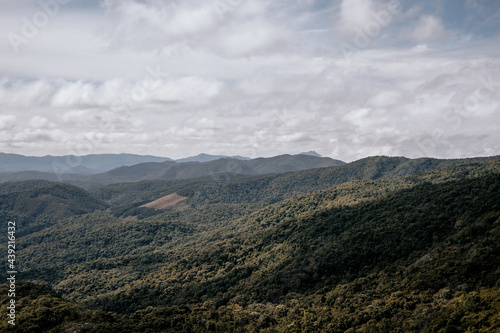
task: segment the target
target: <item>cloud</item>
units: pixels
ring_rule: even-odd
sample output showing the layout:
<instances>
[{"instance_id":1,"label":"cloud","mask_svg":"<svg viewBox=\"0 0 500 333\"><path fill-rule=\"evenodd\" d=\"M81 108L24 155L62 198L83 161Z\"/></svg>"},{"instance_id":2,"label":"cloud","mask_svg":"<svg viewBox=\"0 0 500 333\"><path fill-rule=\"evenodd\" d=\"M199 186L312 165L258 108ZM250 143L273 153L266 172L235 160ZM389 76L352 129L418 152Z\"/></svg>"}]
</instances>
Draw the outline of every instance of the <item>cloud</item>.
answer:
<instances>
[{"instance_id":1,"label":"cloud","mask_svg":"<svg viewBox=\"0 0 500 333\"><path fill-rule=\"evenodd\" d=\"M0 115L0 131L9 130L16 126L17 117L13 115Z\"/></svg>"},{"instance_id":2,"label":"cloud","mask_svg":"<svg viewBox=\"0 0 500 333\"><path fill-rule=\"evenodd\" d=\"M54 128L56 125L48 119L44 117L40 116L33 116L28 123L28 127L30 127L36 129L41 129Z\"/></svg>"},{"instance_id":3,"label":"cloud","mask_svg":"<svg viewBox=\"0 0 500 333\"><path fill-rule=\"evenodd\" d=\"M401 92L392 90L384 90L386 91L381 91L369 99L366 104L375 107L381 108L391 106L401 101L402 97L403 97Z\"/></svg>"},{"instance_id":4,"label":"cloud","mask_svg":"<svg viewBox=\"0 0 500 333\"><path fill-rule=\"evenodd\" d=\"M231 5L220 15L212 1L104 0L64 6L56 17L15 56L6 40L0 42L0 74L0 150L39 154L118 152L146 153L179 157L201 152L264 156L312 150L341 159L350 160L376 154L447 157L498 152L499 94L500 63L498 57L500 32L495 25L496 2L483 1L469 11L462 10L480 2L422 1L417 4L385 0L288 1L283 0L227 1ZM29 6L11 3L0 11L0 30L19 31L22 18L38 8L33 0ZM352 56L347 60L339 49L343 40L354 46ZM365 48L355 44L355 39L361 30L370 39Z\"/></svg>"},{"instance_id":5,"label":"cloud","mask_svg":"<svg viewBox=\"0 0 500 333\"><path fill-rule=\"evenodd\" d=\"M165 80L160 80L157 84L154 89L152 89L147 100L163 103L180 102L188 104L197 104L204 103L217 95L220 91L222 87L221 83L215 80L208 80L198 77L184 77L184 78Z\"/></svg>"},{"instance_id":6,"label":"cloud","mask_svg":"<svg viewBox=\"0 0 500 333\"><path fill-rule=\"evenodd\" d=\"M282 135L279 136L275 139L279 142L296 142L294 143L301 142L313 142L314 140L310 137L304 133L298 132L297 133Z\"/></svg>"},{"instance_id":7,"label":"cloud","mask_svg":"<svg viewBox=\"0 0 500 333\"><path fill-rule=\"evenodd\" d=\"M140 2L132 0L124 1L117 1L109 0L105 4L110 22L104 25L102 36L106 39L110 48L119 48L149 50L159 51L163 50L182 49L189 52L203 51L223 57L244 57L258 55L268 51L283 52L282 46L290 42L293 37L290 33L295 30L294 26L275 19L270 5L265 0L233 2L209 1L173 2L162 2L152 1Z\"/></svg>"},{"instance_id":8,"label":"cloud","mask_svg":"<svg viewBox=\"0 0 500 333\"><path fill-rule=\"evenodd\" d=\"M173 1L167 2L154 2L152 1L142 2L131 0L126 1L105 1L104 5L108 12L109 17L114 21L113 26L107 24L106 31L108 36L122 43L128 43L138 46L144 46L145 43L158 41L163 39L163 43L169 43L191 37L193 37L197 34L203 34L217 25L218 19L211 2L206 2L196 1L188 3L178 3Z\"/></svg>"},{"instance_id":9,"label":"cloud","mask_svg":"<svg viewBox=\"0 0 500 333\"><path fill-rule=\"evenodd\" d=\"M2 86L0 84L0 93L3 97L0 104L5 107L29 107L33 105L39 105L48 104L50 95L53 93L53 88L45 79L30 81L18 80L14 80L4 77Z\"/></svg>"},{"instance_id":10,"label":"cloud","mask_svg":"<svg viewBox=\"0 0 500 333\"><path fill-rule=\"evenodd\" d=\"M85 83L81 81L76 82L65 82L59 90L53 95L52 100L52 105L57 107L66 106L77 106L96 105L96 88L93 84Z\"/></svg>"},{"instance_id":11,"label":"cloud","mask_svg":"<svg viewBox=\"0 0 500 333\"><path fill-rule=\"evenodd\" d=\"M174 77L154 76L146 75L143 79L136 81L126 81L119 79L112 79L102 82L55 80L47 80L43 79L26 82L4 78L2 86L0 83L0 94L5 96L0 102L1 107L24 108L49 105L55 108L104 108L110 110L131 110L137 108L147 108L158 103L200 104L218 95L223 86L222 82L212 79L204 79L196 76Z\"/></svg>"},{"instance_id":12,"label":"cloud","mask_svg":"<svg viewBox=\"0 0 500 333\"><path fill-rule=\"evenodd\" d=\"M238 24L233 26L229 26L225 29L221 31L220 36L214 40L219 47L220 53L227 56L236 57L255 55L270 50L278 51L286 39L286 33L268 22L264 20L252 20L243 25Z\"/></svg>"},{"instance_id":13,"label":"cloud","mask_svg":"<svg viewBox=\"0 0 500 333\"><path fill-rule=\"evenodd\" d=\"M343 0L341 4L340 19L339 25L343 30L348 31L355 31L356 28L364 27L372 18L373 8L373 0Z\"/></svg>"},{"instance_id":14,"label":"cloud","mask_svg":"<svg viewBox=\"0 0 500 333\"><path fill-rule=\"evenodd\" d=\"M440 19L434 16L430 15L425 15L419 19L411 35L412 39L418 42L432 42L442 40L449 36L448 32L445 29Z\"/></svg>"},{"instance_id":15,"label":"cloud","mask_svg":"<svg viewBox=\"0 0 500 333\"><path fill-rule=\"evenodd\" d=\"M14 135L12 142L17 144L21 146L29 144L34 144L48 142L65 142L69 137L69 135L63 131L58 129L26 129L19 132Z\"/></svg>"},{"instance_id":16,"label":"cloud","mask_svg":"<svg viewBox=\"0 0 500 333\"><path fill-rule=\"evenodd\" d=\"M80 110L74 110L65 112L61 118L62 122L71 128L80 128L79 132L86 129L91 130L97 130L104 133L113 132L124 131L134 132L142 129L141 122L139 117L132 117L128 114L120 113L99 109L84 109Z\"/></svg>"}]
</instances>

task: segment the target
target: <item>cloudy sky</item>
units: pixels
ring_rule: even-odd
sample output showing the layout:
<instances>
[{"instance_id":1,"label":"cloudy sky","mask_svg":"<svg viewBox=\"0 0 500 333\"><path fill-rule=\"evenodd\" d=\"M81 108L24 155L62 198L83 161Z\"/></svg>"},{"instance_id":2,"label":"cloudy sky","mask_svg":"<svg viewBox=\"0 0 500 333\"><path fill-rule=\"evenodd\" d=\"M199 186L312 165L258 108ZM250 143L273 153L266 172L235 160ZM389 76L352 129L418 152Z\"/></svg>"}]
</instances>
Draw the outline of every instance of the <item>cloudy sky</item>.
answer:
<instances>
[{"instance_id":1,"label":"cloudy sky","mask_svg":"<svg viewBox=\"0 0 500 333\"><path fill-rule=\"evenodd\" d=\"M496 0L202 0L19 0L0 0L0 151L27 155L117 153L150 154L177 158L204 153L258 157L314 150L323 155L348 161L374 155L451 158L500 154L500 1Z\"/></svg>"}]
</instances>

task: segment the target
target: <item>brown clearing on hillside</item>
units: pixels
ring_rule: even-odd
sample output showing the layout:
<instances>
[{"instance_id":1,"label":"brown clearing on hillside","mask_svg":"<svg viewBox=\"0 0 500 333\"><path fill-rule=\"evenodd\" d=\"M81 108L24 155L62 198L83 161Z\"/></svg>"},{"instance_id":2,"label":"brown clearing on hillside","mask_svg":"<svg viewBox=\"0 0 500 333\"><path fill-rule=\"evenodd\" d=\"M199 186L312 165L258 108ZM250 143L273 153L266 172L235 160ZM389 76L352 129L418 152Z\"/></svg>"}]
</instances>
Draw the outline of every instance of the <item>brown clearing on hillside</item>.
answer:
<instances>
[{"instance_id":1,"label":"brown clearing on hillside","mask_svg":"<svg viewBox=\"0 0 500 333\"><path fill-rule=\"evenodd\" d=\"M139 207L153 208L159 210L168 210L166 209L183 210L189 207L187 203L188 198L179 195L175 193L168 195L143 205Z\"/></svg>"}]
</instances>

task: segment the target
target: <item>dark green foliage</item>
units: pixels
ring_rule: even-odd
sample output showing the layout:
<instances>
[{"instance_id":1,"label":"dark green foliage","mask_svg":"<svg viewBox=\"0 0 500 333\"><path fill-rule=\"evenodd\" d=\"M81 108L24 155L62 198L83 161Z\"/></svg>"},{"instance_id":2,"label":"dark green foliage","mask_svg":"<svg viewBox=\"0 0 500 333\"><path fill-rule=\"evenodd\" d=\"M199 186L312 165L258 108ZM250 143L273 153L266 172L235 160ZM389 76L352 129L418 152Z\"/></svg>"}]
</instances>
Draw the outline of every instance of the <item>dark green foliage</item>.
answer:
<instances>
[{"instance_id":1,"label":"dark green foliage","mask_svg":"<svg viewBox=\"0 0 500 333\"><path fill-rule=\"evenodd\" d=\"M326 288L330 288L343 281L349 281L377 271L394 272L397 267L409 265L447 240L460 230L454 226L461 218L468 229L467 233L476 232L477 222L487 214L491 215L490 222L480 234L493 229L500 213L500 175L435 185L423 185L393 194L383 199L343 208L333 208L296 219L284 217L285 212L278 211L279 216L269 216L258 223L262 226L251 234L243 233L238 236L214 241L192 252L181 260L152 273L148 279L159 283L146 283L140 281L122 290L107 306L116 311L130 311L147 304L160 305L166 301L170 304L183 304L187 299L192 303L202 302L206 299L216 299L223 304L231 299L238 298L243 304L254 302L280 302L290 292L309 293ZM499 259L491 256L500 247L491 245L488 249L486 269L481 266L466 268L462 277L465 283L478 283L467 280L466 271L474 271L479 281L490 281L488 287L494 286L494 277L488 278L488 268L500 266ZM158 298L135 299L131 307L123 302L147 291L155 291ZM178 283L183 273L197 277L188 283ZM440 278L433 285L436 290L442 288L445 278ZM475 201L475 197L482 198L481 203ZM301 202L293 201L294 206Z\"/></svg>"},{"instance_id":2,"label":"dark green foliage","mask_svg":"<svg viewBox=\"0 0 500 333\"><path fill-rule=\"evenodd\" d=\"M1 184L0 188L4 191L10 190L11 192L0 195L0 215L1 225L6 226L7 221L15 221L17 225L17 237L20 237L32 234L52 225L59 220L77 215L81 215L93 212L97 210L105 210L110 206L106 203L93 197L82 189L71 185L59 183L53 183L42 181L28 181L26 182ZM6 233L0 233L0 245L3 250L6 242Z\"/></svg>"},{"instance_id":3,"label":"dark green foliage","mask_svg":"<svg viewBox=\"0 0 500 333\"><path fill-rule=\"evenodd\" d=\"M37 188L45 187L50 186L55 184L54 182L43 180L26 180L28 181L12 182L0 183L0 194L6 194L16 192L20 192L30 190Z\"/></svg>"},{"instance_id":4,"label":"dark green foliage","mask_svg":"<svg viewBox=\"0 0 500 333\"><path fill-rule=\"evenodd\" d=\"M128 183L114 184L90 190L89 193L98 198L114 205L128 205L143 202L151 201L163 196L191 188L195 188L223 180L225 181L236 177L240 178L244 176L225 174L216 176L184 180L159 180L143 181L135 183Z\"/></svg>"},{"instance_id":5,"label":"dark green foliage","mask_svg":"<svg viewBox=\"0 0 500 333\"><path fill-rule=\"evenodd\" d=\"M102 210L108 208L107 204L91 196L85 191L80 188L71 185L55 183L47 186L35 186L29 189L0 195L0 214L11 215L17 215L19 220L28 217L34 217L38 218L53 217L58 218L84 214L98 210ZM22 189L22 186L17 187Z\"/></svg>"}]
</instances>

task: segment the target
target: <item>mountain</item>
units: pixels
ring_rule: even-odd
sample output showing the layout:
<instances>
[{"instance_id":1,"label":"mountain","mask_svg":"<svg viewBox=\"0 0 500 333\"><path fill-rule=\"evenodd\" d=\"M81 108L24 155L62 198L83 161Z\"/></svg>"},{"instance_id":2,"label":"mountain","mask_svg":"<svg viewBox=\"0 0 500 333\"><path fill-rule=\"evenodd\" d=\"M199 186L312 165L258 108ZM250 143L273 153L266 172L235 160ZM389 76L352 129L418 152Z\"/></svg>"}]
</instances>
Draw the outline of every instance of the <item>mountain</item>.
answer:
<instances>
[{"instance_id":1,"label":"mountain","mask_svg":"<svg viewBox=\"0 0 500 333\"><path fill-rule=\"evenodd\" d=\"M386 332L496 332L500 327L500 270L500 162L498 158L458 160L445 160L372 157L337 167L313 169L274 175L208 177L195 179L167 180L112 185L80 194L84 197L107 193L111 210L97 209L86 214L74 214L54 219L48 227L18 236L22 248L16 259L23 264L15 300L21 320L18 331L29 325L30 331L147 332ZM115 215L113 199L121 187L122 194L141 199L136 205L141 214ZM9 195L42 189L46 195L61 188L48 189L43 181L1 185L0 190ZM7 316L8 284L0 286L0 316ZM162 209L165 200L174 206L182 200L182 209ZM8 325L4 320L0 327L5 330Z\"/></svg>"},{"instance_id":2,"label":"mountain","mask_svg":"<svg viewBox=\"0 0 500 333\"><path fill-rule=\"evenodd\" d=\"M127 166L149 162L160 162L172 160L168 158L145 155L147 156L128 154L95 154L78 157L73 155L61 156L51 156L37 157L0 153L0 172L10 172L33 171L55 173L80 174L91 174L100 173L122 166Z\"/></svg>"},{"instance_id":3,"label":"mountain","mask_svg":"<svg viewBox=\"0 0 500 333\"><path fill-rule=\"evenodd\" d=\"M229 158L223 158L214 160L207 162L189 162L179 163L170 161L159 163L148 163L114 169L104 173L87 177L87 180L91 183L108 184L124 182L134 182L143 180L166 179L186 179L210 176L215 177L222 174L255 175L274 173L281 173L294 171L343 165L344 162L327 158L320 158L312 156L300 155L282 155L270 158L260 158L249 160L244 160ZM67 180L71 180L70 176Z\"/></svg>"},{"instance_id":4,"label":"mountain","mask_svg":"<svg viewBox=\"0 0 500 333\"><path fill-rule=\"evenodd\" d=\"M251 159L247 157L237 156L231 156L215 155L211 155L202 153L198 155L190 157L174 160L179 163L194 162L207 162L216 160L221 159L232 159L245 160L249 160Z\"/></svg>"},{"instance_id":5,"label":"mountain","mask_svg":"<svg viewBox=\"0 0 500 333\"><path fill-rule=\"evenodd\" d=\"M461 172L480 175L490 171L490 163L496 166L495 161L500 161L500 157L450 160L422 159L415 160L397 157L372 157L335 167L329 167L276 174L252 175L240 175L233 173L223 173L197 178L161 180L148 180L136 182L118 183L94 188L88 191L101 200L105 200L112 204L123 206L135 204L139 202L156 199L174 193L190 198L191 204L196 207L216 203L227 203L270 204L302 194L309 192L325 189L351 181L389 179L448 168L450 177L455 174L454 167ZM429 173L429 178L434 173Z\"/></svg>"},{"instance_id":6,"label":"mountain","mask_svg":"<svg viewBox=\"0 0 500 333\"><path fill-rule=\"evenodd\" d=\"M302 155L306 155L318 157L323 157L320 154L314 151L309 151L307 152L303 152L299 154Z\"/></svg>"},{"instance_id":7,"label":"mountain","mask_svg":"<svg viewBox=\"0 0 500 333\"><path fill-rule=\"evenodd\" d=\"M66 169L60 162L55 162L56 170L46 171L34 171L0 172L0 182L29 180L34 179L42 179L52 181L64 181L87 189L107 184L123 182L131 182L152 179L183 179L200 177L225 173L233 173L247 175L253 175L269 173L278 173L308 169L342 165L344 162L329 158L301 155L284 155L268 158L248 159L240 156L232 157L215 156L203 154L187 159L183 162L168 160L160 162L133 163L141 159L164 159L155 157L128 155L90 155L82 157L82 165L78 168ZM113 162L115 165L122 164L122 166L97 174L89 174L92 165L92 173L99 168L109 169ZM10 170L15 164L16 163L3 162L4 170ZM38 163L39 169L46 170L52 166ZM208 160L205 162L185 162L188 160ZM86 165L86 172L80 169ZM113 156L121 157L113 161ZM25 165L24 169L31 168Z\"/></svg>"},{"instance_id":8,"label":"mountain","mask_svg":"<svg viewBox=\"0 0 500 333\"><path fill-rule=\"evenodd\" d=\"M280 173L315 168L334 166L343 164L343 162L327 158L320 158L297 155L283 155L270 158L260 158L249 160L244 160L224 158L202 163L198 162L190 162L174 164L167 162L160 164L137 165L126 168L120 168L120 175L128 175L130 181L134 181L148 179L186 179L228 173L246 175L254 175L272 173ZM115 175L117 171L116 169L103 174L94 176L94 179L104 180ZM139 172L139 170L149 170L145 172Z\"/></svg>"},{"instance_id":9,"label":"mountain","mask_svg":"<svg viewBox=\"0 0 500 333\"><path fill-rule=\"evenodd\" d=\"M140 164L129 167L123 167L106 172L102 174L93 176L92 179L104 182L118 182L117 177L121 177L121 181L135 181L151 179L184 179L201 177L212 175L228 173L246 175L255 175L273 173L281 173L309 169L343 165L344 162L327 158L321 158L303 155L281 155L275 157L246 160L230 158L222 158L213 160L206 162L189 162L177 163L169 162Z\"/></svg>"},{"instance_id":10,"label":"mountain","mask_svg":"<svg viewBox=\"0 0 500 333\"><path fill-rule=\"evenodd\" d=\"M96 188L108 184L154 180L177 179L189 179L202 177L227 178L231 175L245 175L283 174L282 183L291 183L296 175L288 175L288 172L303 171L303 177L307 177L309 182L314 182L321 188L337 184L342 181L358 179L375 179L402 176L446 167L471 164L499 160L500 156L477 158L444 160L428 158L410 159L403 157L392 157L380 156L370 157L356 161L347 164L341 161L329 158L306 155L281 155L276 157L245 160L223 158L206 162L190 162L180 163L172 161L144 163L116 168L96 175L80 175L32 172L0 173L0 182L11 181L19 181L29 179L41 179L53 181L64 181L88 189ZM313 170L309 174L307 170ZM305 190L311 189L306 186Z\"/></svg>"},{"instance_id":11,"label":"mountain","mask_svg":"<svg viewBox=\"0 0 500 333\"><path fill-rule=\"evenodd\" d=\"M23 171L19 172L0 172L0 183L9 182L14 182L32 180L43 180L55 182L63 180L66 178L70 177L74 180L79 178L84 179L84 175L80 175L70 174L72 175L65 174L61 174L54 172L29 171L28 171Z\"/></svg>"}]
</instances>

